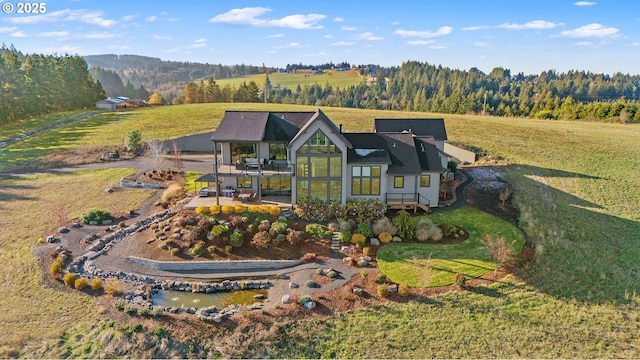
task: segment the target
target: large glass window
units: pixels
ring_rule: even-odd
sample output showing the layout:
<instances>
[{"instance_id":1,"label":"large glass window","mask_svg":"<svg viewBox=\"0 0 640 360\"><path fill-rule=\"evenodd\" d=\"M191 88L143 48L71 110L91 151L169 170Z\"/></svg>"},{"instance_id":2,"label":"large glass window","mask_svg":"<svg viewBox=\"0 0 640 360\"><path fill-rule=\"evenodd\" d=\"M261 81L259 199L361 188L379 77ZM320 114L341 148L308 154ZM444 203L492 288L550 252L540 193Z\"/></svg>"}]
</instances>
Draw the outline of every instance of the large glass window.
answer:
<instances>
[{"instance_id":1,"label":"large glass window","mask_svg":"<svg viewBox=\"0 0 640 360\"><path fill-rule=\"evenodd\" d=\"M245 162L246 158L257 158L256 143L230 143L231 151L231 157L232 163L237 163L235 162L239 161Z\"/></svg>"},{"instance_id":2,"label":"large glass window","mask_svg":"<svg viewBox=\"0 0 640 360\"><path fill-rule=\"evenodd\" d=\"M287 158L286 144L282 143L270 143L269 146L269 159L272 160L286 160Z\"/></svg>"},{"instance_id":3,"label":"large glass window","mask_svg":"<svg viewBox=\"0 0 640 360\"><path fill-rule=\"evenodd\" d=\"M395 176L394 179L394 188L404 188L404 176Z\"/></svg>"},{"instance_id":4,"label":"large glass window","mask_svg":"<svg viewBox=\"0 0 640 360\"><path fill-rule=\"evenodd\" d=\"M352 166L352 195L380 195L380 179L381 171L380 166Z\"/></svg>"},{"instance_id":5,"label":"large glass window","mask_svg":"<svg viewBox=\"0 0 640 360\"><path fill-rule=\"evenodd\" d=\"M291 177L264 177L261 182L262 190L262 195L291 195Z\"/></svg>"},{"instance_id":6,"label":"large glass window","mask_svg":"<svg viewBox=\"0 0 640 360\"><path fill-rule=\"evenodd\" d=\"M237 180L237 188L251 188L252 186L252 178L250 177L238 177Z\"/></svg>"},{"instance_id":7,"label":"large glass window","mask_svg":"<svg viewBox=\"0 0 640 360\"><path fill-rule=\"evenodd\" d=\"M333 200L340 201L341 197L342 155L339 149L322 131L318 130L300 147L296 154L297 199L315 198L327 201Z\"/></svg>"}]
</instances>

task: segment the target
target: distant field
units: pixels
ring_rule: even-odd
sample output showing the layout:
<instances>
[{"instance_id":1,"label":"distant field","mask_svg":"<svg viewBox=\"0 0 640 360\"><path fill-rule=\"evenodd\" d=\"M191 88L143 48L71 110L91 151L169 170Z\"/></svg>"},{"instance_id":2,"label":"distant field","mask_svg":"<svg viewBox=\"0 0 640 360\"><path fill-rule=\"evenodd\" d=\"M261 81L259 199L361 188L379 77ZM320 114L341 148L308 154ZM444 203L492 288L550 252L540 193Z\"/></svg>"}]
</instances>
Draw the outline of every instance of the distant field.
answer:
<instances>
[{"instance_id":1,"label":"distant field","mask_svg":"<svg viewBox=\"0 0 640 360\"><path fill-rule=\"evenodd\" d=\"M515 201L521 210L520 226L535 246L536 256L532 268L502 282L470 292L454 293L405 304L387 303L383 305L319 319L307 319L289 323L281 333L265 332L264 337L243 337L244 357L531 357L542 358L575 357L582 358L637 357L640 352L638 296L640 289L640 206L640 126L608 124L330 108L321 109L347 131L371 131L374 117L408 117L444 116L450 141L502 156L509 165L494 167L515 189ZM14 354L8 350L22 348L22 341L38 342L82 322L92 322L100 311L91 299L44 287L40 279L40 270L30 254L36 238L57 225L49 211L54 204L67 204L74 215L90 204L124 212L142 202L141 193L115 193L118 200L100 190L127 172L109 171L0 180L0 244L3 267L1 285L6 301L0 302L0 323L6 335L20 329L17 335L1 337L0 356ZM310 106L235 103L157 107L128 112L103 114L35 137L0 151L0 172L22 163L35 162L47 153L73 151L85 147L107 147L121 144L130 129L142 129L143 138L168 139L215 129L225 110L315 110ZM73 198L57 195L62 189Z\"/></svg>"},{"instance_id":2,"label":"distant field","mask_svg":"<svg viewBox=\"0 0 640 360\"><path fill-rule=\"evenodd\" d=\"M328 82L334 88L339 88L343 89L361 83L364 79L357 70L345 71L341 72L329 70L320 75L312 75L281 73L276 73L268 74L272 87L277 87L295 89L299 84L302 88L306 85L319 84L324 88ZM221 87L227 84L237 87L244 82L254 81L262 90L266 78L265 74L259 74L243 77L215 80Z\"/></svg>"}]
</instances>

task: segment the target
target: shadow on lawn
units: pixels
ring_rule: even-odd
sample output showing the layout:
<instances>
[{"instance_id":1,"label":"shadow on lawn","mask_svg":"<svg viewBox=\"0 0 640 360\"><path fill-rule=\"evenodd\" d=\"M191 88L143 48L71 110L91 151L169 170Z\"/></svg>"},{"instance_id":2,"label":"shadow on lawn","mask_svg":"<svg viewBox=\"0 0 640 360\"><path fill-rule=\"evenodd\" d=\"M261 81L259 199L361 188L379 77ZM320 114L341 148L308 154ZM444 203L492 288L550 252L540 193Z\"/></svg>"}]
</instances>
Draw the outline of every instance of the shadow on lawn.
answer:
<instances>
[{"instance_id":1,"label":"shadow on lawn","mask_svg":"<svg viewBox=\"0 0 640 360\"><path fill-rule=\"evenodd\" d=\"M504 167L495 167L496 171L503 173L515 189L515 199L520 211L519 225L527 235L527 241L534 247L536 255L531 270L522 272L521 277L539 290L552 296L596 303L612 301L625 302L631 293L640 292L640 267L636 261L640 256L640 222L634 221L603 213L606 209L603 205L591 202L544 183L545 178L564 178L573 179L577 189L581 185L587 188L611 188L617 185L614 180L558 170L522 165L513 165Z\"/></svg>"},{"instance_id":2,"label":"shadow on lawn","mask_svg":"<svg viewBox=\"0 0 640 360\"><path fill-rule=\"evenodd\" d=\"M34 197L15 193L17 192L22 192L35 189L33 188L35 187L28 185L16 183L20 180L17 178L9 178L0 180L0 203L4 202L8 202L25 200L30 201L37 199Z\"/></svg>"}]
</instances>

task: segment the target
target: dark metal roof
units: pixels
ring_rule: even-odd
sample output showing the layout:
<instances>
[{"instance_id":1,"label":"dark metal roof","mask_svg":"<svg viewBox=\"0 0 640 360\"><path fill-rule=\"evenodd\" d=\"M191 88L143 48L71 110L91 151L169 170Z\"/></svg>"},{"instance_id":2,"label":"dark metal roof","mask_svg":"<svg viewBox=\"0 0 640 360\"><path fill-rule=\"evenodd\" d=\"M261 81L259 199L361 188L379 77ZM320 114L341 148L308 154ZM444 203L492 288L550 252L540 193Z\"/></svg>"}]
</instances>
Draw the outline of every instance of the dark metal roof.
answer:
<instances>
[{"instance_id":1,"label":"dark metal roof","mask_svg":"<svg viewBox=\"0 0 640 360\"><path fill-rule=\"evenodd\" d=\"M352 148L352 144L347 139L338 127L318 108L311 118L300 128L300 131L296 135L291 141L292 142L305 133L307 128L315 121L323 121L330 128L332 133L338 136L345 144L348 148Z\"/></svg>"},{"instance_id":2,"label":"dark metal roof","mask_svg":"<svg viewBox=\"0 0 640 360\"><path fill-rule=\"evenodd\" d=\"M416 152L415 144L413 135L408 133L383 133L385 134L378 134L383 137L386 141L392 163L388 166L388 174L420 174L422 171L421 165Z\"/></svg>"},{"instance_id":3,"label":"dark metal roof","mask_svg":"<svg viewBox=\"0 0 640 360\"><path fill-rule=\"evenodd\" d=\"M375 131L378 133L395 133L408 132L420 136L432 136L437 140L447 140L447 134L443 118L422 118L418 119L392 118L381 118L379 119L375 119Z\"/></svg>"},{"instance_id":4,"label":"dark metal roof","mask_svg":"<svg viewBox=\"0 0 640 360\"><path fill-rule=\"evenodd\" d=\"M269 112L235 111L226 111L220 123L212 136L211 140L216 141L238 141L257 142L263 139L267 122L269 116Z\"/></svg>"},{"instance_id":5,"label":"dark metal roof","mask_svg":"<svg viewBox=\"0 0 640 360\"><path fill-rule=\"evenodd\" d=\"M212 173L208 173L201 176L194 180L195 183L204 182L209 182L207 183L215 182L215 175Z\"/></svg>"},{"instance_id":6,"label":"dark metal roof","mask_svg":"<svg viewBox=\"0 0 640 360\"><path fill-rule=\"evenodd\" d=\"M353 146L353 148L347 150L347 163L365 163L390 164L391 160L385 139L377 134L373 133L342 133L345 137Z\"/></svg>"},{"instance_id":7,"label":"dark metal roof","mask_svg":"<svg viewBox=\"0 0 640 360\"><path fill-rule=\"evenodd\" d=\"M430 138L415 138L416 148L417 153L420 164L423 171L438 172L442 172L442 165L440 159L439 152L437 148L434 144L429 141Z\"/></svg>"}]
</instances>

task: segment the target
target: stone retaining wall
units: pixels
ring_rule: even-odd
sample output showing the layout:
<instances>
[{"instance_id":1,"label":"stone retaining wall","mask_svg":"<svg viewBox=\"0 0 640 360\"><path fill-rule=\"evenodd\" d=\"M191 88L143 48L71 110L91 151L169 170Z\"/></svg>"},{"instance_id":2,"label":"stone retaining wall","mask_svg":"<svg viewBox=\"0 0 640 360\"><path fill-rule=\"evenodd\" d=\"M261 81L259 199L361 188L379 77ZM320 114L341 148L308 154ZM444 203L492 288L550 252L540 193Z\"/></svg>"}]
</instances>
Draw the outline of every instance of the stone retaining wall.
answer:
<instances>
[{"instance_id":1,"label":"stone retaining wall","mask_svg":"<svg viewBox=\"0 0 640 360\"><path fill-rule=\"evenodd\" d=\"M190 261L186 262L168 261L158 261L131 256L128 258L135 262L155 269L167 271L184 271L205 270L210 271L233 272L245 270L277 270L292 267L301 264L304 260L264 260L266 261L254 260L222 261Z\"/></svg>"}]
</instances>

